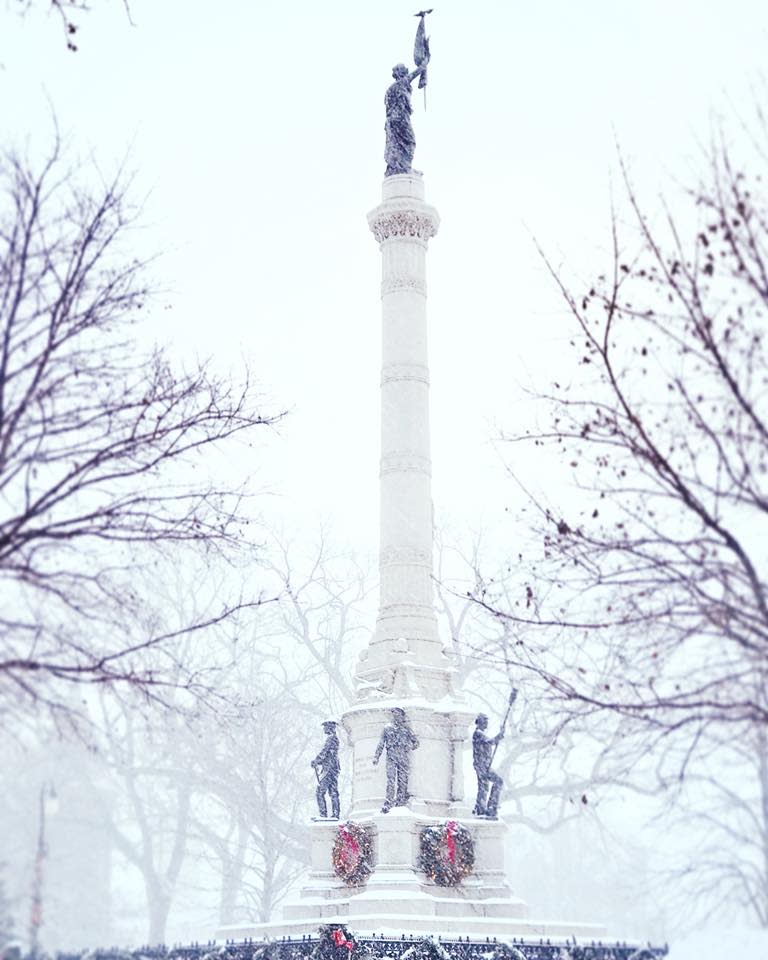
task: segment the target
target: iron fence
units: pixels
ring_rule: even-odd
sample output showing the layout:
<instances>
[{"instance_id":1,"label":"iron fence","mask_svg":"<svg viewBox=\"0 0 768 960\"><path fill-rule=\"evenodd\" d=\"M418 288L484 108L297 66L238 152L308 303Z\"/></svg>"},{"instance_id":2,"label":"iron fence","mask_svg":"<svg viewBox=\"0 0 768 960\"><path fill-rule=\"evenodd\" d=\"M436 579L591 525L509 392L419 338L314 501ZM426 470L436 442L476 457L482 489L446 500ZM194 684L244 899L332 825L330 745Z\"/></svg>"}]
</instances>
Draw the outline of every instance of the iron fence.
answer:
<instances>
[{"instance_id":1,"label":"iron fence","mask_svg":"<svg viewBox=\"0 0 768 960\"><path fill-rule=\"evenodd\" d=\"M495 939L449 938L373 936L357 937L349 933L341 944L323 936L307 936L281 939L264 942L254 940L196 943L187 945L143 947L131 951L115 948L91 950L78 953L58 953L55 960L659 960L667 954L667 947L641 946L636 943L617 942L613 943L514 939L504 941Z\"/></svg>"}]
</instances>

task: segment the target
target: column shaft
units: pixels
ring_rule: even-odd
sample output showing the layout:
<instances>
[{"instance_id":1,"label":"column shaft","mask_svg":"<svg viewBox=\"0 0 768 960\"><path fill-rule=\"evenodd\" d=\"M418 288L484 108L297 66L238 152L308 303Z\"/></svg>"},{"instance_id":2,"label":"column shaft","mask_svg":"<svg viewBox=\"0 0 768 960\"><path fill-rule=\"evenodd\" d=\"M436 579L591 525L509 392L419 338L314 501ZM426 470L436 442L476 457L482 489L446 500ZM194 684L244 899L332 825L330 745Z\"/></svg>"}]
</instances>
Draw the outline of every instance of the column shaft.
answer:
<instances>
[{"instance_id":1,"label":"column shaft","mask_svg":"<svg viewBox=\"0 0 768 960\"><path fill-rule=\"evenodd\" d=\"M429 382L426 307L426 256L428 239L435 234L440 220L435 210L424 203L424 189L420 176L410 174L391 177L384 180L382 204L369 214L369 222L382 252L382 290L381 449L380 474L380 607L368 666L395 664L406 654L422 667L445 666L434 608L432 578L433 523L429 427Z\"/></svg>"}]
</instances>

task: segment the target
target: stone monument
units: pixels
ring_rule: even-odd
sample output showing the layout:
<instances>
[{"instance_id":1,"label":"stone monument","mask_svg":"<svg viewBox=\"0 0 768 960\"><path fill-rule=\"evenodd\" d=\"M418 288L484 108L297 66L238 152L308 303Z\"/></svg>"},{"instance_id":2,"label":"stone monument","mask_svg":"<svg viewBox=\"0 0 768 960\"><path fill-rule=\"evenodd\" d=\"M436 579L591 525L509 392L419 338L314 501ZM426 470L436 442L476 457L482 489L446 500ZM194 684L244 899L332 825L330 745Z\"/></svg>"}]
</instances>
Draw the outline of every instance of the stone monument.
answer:
<instances>
[{"instance_id":1,"label":"stone monument","mask_svg":"<svg viewBox=\"0 0 768 960\"><path fill-rule=\"evenodd\" d=\"M386 96L386 167L380 204L368 214L368 223L382 255L381 314L380 602L376 625L356 667L357 701L341 716L341 748L352 752L352 794L341 799L341 822L320 819L308 825L311 835L311 869L298 897L284 907L282 923L226 927L218 935L259 939L316 935L319 927L332 932L336 948L351 943L346 925L359 936L431 935L475 940L550 937L563 944L569 938L597 938L604 930L596 925L531 921L526 903L510 891L505 863L505 823L494 817L500 782L491 769L488 745L499 741L482 734L475 738L475 766L481 791L465 793L462 770L472 754L472 732L477 717L458 686L454 658L440 638L433 597L433 513L431 491L426 260L429 241L437 234L441 218L425 200L424 178L411 168L415 143L410 120L410 85L416 76L424 78L430 50L423 29L425 10L420 16L414 72L398 63ZM515 863L513 873L519 877L523 865ZM563 956L553 944L551 957Z\"/></svg>"},{"instance_id":2,"label":"stone monument","mask_svg":"<svg viewBox=\"0 0 768 960\"><path fill-rule=\"evenodd\" d=\"M273 932L311 933L319 923L342 922L357 932L424 933L447 936L596 936L603 928L585 925L530 922L527 905L510 891L504 860L506 827L502 821L472 815L474 783L466 795L463 779L464 760L471 756L471 737L476 715L458 687L454 659L440 638L433 597L433 548L426 299L426 258L429 241L437 234L440 220L436 210L425 202L423 176L414 171L384 176L381 203L367 217L382 256L381 302L382 306L379 610L376 625L356 667L357 701L340 718L352 751L352 796L342 804L342 823L312 822L312 867L299 898L285 907L285 922ZM405 716L412 741L385 763L376 763L397 715ZM408 760L404 791L398 789L396 766ZM370 869L360 869L359 849L369 847Z\"/></svg>"}]
</instances>

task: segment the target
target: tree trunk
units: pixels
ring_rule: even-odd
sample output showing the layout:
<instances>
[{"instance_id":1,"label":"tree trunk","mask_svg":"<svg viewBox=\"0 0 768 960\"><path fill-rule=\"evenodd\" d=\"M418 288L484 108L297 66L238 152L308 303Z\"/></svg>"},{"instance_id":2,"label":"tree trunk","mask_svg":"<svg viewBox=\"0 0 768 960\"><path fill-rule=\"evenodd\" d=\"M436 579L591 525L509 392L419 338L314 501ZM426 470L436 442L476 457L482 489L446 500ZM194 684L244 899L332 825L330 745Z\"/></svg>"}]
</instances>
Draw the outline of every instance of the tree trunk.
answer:
<instances>
[{"instance_id":1,"label":"tree trunk","mask_svg":"<svg viewBox=\"0 0 768 960\"><path fill-rule=\"evenodd\" d=\"M167 922L171 904L171 897L161 890L159 882L146 885L149 915L148 945L154 946L165 942Z\"/></svg>"},{"instance_id":2,"label":"tree trunk","mask_svg":"<svg viewBox=\"0 0 768 960\"><path fill-rule=\"evenodd\" d=\"M223 926L235 923L237 919L235 915L238 895L241 887L244 859L248 836L248 827L240 821L238 825L236 850L233 855L222 856L222 880L219 911L219 924Z\"/></svg>"},{"instance_id":3,"label":"tree trunk","mask_svg":"<svg viewBox=\"0 0 768 960\"><path fill-rule=\"evenodd\" d=\"M757 734L758 768L760 798L761 804L761 842L763 858L761 876L762 883L759 893L759 902L755 902L755 912L761 927L768 928L768 754L768 734L764 727L759 727Z\"/></svg>"}]
</instances>

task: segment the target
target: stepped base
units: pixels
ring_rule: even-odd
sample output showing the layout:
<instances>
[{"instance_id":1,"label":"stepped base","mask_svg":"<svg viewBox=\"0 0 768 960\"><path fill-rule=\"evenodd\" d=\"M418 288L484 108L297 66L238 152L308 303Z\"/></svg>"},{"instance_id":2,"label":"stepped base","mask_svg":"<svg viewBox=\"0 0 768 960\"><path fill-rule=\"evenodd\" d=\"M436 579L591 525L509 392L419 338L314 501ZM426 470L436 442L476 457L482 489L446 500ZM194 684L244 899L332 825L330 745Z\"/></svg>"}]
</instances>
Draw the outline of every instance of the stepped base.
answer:
<instances>
[{"instance_id":1,"label":"stepped base","mask_svg":"<svg viewBox=\"0 0 768 960\"><path fill-rule=\"evenodd\" d=\"M283 911L284 919L287 924L302 922L306 916L325 918L344 916L357 928L361 927L359 917L393 916L414 918L437 917L447 920L456 920L458 924L476 919L498 919L520 921L526 920L528 916L527 904L522 900L506 897L475 899L470 896L435 896L424 891L403 889L390 889L374 889L350 898L330 900L321 895L316 898L302 896L301 903L287 904ZM378 928L375 922L372 929Z\"/></svg>"},{"instance_id":2,"label":"stepped base","mask_svg":"<svg viewBox=\"0 0 768 960\"><path fill-rule=\"evenodd\" d=\"M597 924L539 921L528 919L516 919L509 915L488 916L479 911L510 907L509 901L452 901L444 899L432 899L427 895L413 895L408 912L377 912L387 907L379 897L376 904L368 902L368 912L360 898L330 904L323 902L311 905L305 902L305 919L286 920L274 923L225 926L217 931L216 940L249 939L260 942L288 937L316 936L320 925L332 923L347 924L357 937L427 935L446 938L465 937L480 940L492 939L505 940L525 938L596 940L606 938L606 928ZM471 914L476 907L478 914Z\"/></svg>"},{"instance_id":3,"label":"stepped base","mask_svg":"<svg viewBox=\"0 0 768 960\"><path fill-rule=\"evenodd\" d=\"M375 830L377 864L363 887L346 886L330 869L331 851L339 825L336 821L319 821L310 825L313 865L307 882L294 899L283 906L283 920L265 924L237 924L218 929L217 939L250 939L257 941L315 936L320 926L332 923L345 924L360 937L385 935L399 939L404 935L506 940L525 938L573 938L595 940L605 937L605 927L595 924L530 920L526 901L512 895L504 873L501 838L504 826L500 821L463 820L473 834L477 858L474 872L457 887L440 887L415 868L419 831L425 823L436 822L405 808L396 808L387 815L377 814L363 822Z\"/></svg>"}]
</instances>

